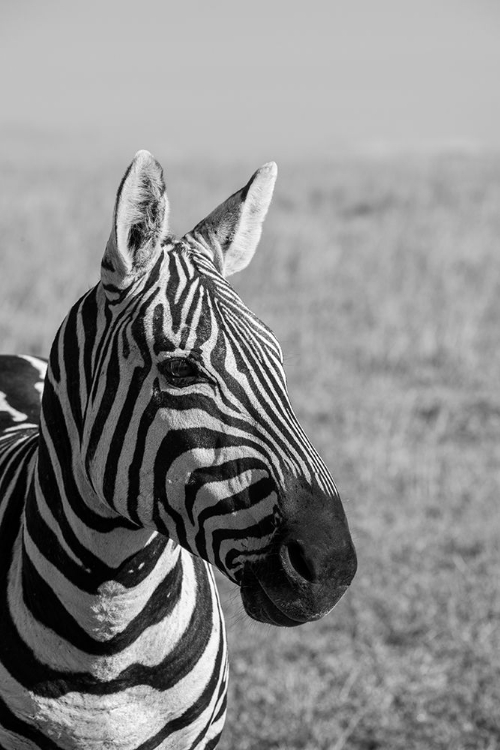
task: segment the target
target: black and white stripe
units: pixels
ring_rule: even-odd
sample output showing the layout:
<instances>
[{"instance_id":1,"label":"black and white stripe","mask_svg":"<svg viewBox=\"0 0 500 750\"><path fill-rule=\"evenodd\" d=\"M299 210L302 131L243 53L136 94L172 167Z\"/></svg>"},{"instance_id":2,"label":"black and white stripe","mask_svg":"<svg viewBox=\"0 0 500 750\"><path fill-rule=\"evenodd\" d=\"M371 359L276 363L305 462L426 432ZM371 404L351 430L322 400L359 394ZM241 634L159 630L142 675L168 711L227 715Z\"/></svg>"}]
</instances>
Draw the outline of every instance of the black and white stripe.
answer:
<instances>
[{"instance_id":1,"label":"black and white stripe","mask_svg":"<svg viewBox=\"0 0 500 750\"><path fill-rule=\"evenodd\" d=\"M118 191L114 225L103 260L101 282L72 308L53 343L45 382L39 428L36 407L43 361L0 357L0 426L0 667L0 750L211 748L216 746L225 718L227 666L224 626L210 562L239 585L247 614L263 622L291 626L323 616L337 602L355 574L355 554L337 491L330 474L298 424L288 401L280 347L269 329L246 308L224 277L248 264L257 244L275 180L275 167L269 164L179 242L168 235L168 206L161 169L148 152L138 152Z\"/></svg>"}]
</instances>

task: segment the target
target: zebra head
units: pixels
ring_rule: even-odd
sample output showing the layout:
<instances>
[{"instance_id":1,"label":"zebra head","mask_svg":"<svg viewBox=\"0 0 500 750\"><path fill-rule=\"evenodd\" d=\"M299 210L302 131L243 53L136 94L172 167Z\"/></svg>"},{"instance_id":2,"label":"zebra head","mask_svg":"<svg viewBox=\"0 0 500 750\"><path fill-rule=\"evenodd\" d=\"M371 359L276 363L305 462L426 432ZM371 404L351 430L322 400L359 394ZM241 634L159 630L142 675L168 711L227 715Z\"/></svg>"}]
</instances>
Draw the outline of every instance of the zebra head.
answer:
<instances>
[{"instance_id":1,"label":"zebra head","mask_svg":"<svg viewBox=\"0 0 500 750\"><path fill-rule=\"evenodd\" d=\"M356 570L356 558L343 508L331 475L298 424L288 398L280 346L272 333L242 302L225 278L248 265L257 245L274 186L277 167L271 162L256 172L250 181L179 241L168 233L168 204L161 167L148 152L139 151L124 177L117 194L112 232L103 259L97 303L102 319L102 338L96 350L92 388L88 404L83 443L87 475L95 491L108 506L137 526L154 529L177 541L183 548L213 564L239 585L246 613L260 621L289 626L319 618L332 608L350 584Z\"/></svg>"}]
</instances>

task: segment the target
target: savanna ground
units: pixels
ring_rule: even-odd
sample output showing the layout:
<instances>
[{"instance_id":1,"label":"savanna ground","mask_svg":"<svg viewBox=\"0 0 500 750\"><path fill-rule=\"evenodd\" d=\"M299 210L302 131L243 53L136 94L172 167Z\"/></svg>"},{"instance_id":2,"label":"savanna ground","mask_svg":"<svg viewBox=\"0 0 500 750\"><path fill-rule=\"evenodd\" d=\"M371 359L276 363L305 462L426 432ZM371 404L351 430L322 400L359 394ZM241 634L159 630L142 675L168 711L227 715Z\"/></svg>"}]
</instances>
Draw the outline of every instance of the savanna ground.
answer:
<instances>
[{"instance_id":1,"label":"savanna ground","mask_svg":"<svg viewBox=\"0 0 500 750\"><path fill-rule=\"evenodd\" d=\"M434 158L381 160L341 159L322 165L283 165L260 247L250 267L232 281L248 305L273 328L283 344L292 400L300 420L336 476L357 547L360 569L349 592L325 620L289 631L256 624L243 615L237 592L219 577L229 630L231 669L229 714L221 750L396 750L431 749L475 750L500 748L500 392L500 158L443 156ZM57 326L74 300L97 280L99 261L109 231L114 193L131 153L117 163L56 166L20 164L14 155L0 159L0 350L46 355ZM247 168L172 164L164 160L174 230L184 232L249 177Z\"/></svg>"}]
</instances>

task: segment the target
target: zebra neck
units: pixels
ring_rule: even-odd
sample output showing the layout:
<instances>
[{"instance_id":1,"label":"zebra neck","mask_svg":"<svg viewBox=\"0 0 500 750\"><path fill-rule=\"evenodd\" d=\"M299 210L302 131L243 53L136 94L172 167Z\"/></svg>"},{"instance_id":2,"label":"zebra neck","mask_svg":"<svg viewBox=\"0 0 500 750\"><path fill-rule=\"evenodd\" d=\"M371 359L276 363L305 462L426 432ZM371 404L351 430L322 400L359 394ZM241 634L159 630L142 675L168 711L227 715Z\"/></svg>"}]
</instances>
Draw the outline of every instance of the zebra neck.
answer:
<instances>
[{"instance_id":1,"label":"zebra neck","mask_svg":"<svg viewBox=\"0 0 500 750\"><path fill-rule=\"evenodd\" d=\"M32 489L27 498L26 513L29 526L36 532L38 528L45 539L50 541L53 548L52 553L60 560L73 561L83 569L99 576L115 574L135 554L144 555L144 549L148 555L163 552L168 540L150 529L141 528L114 512L100 501L84 474L78 456L71 451L65 452L55 436L49 443L42 430L39 443L38 460Z\"/></svg>"},{"instance_id":2,"label":"zebra neck","mask_svg":"<svg viewBox=\"0 0 500 750\"><path fill-rule=\"evenodd\" d=\"M138 554L141 562L164 552L168 540L155 536L154 530L142 528L121 516L99 499L84 471L80 450L82 437L81 410L70 398L71 391L70 382L74 382L76 375L60 367L54 354L55 346L52 353L43 396L37 467L33 489L27 504L27 521L42 540L50 540L51 549L46 549L46 554L69 565L74 564L95 577L96 583L111 579Z\"/></svg>"},{"instance_id":3,"label":"zebra neck","mask_svg":"<svg viewBox=\"0 0 500 750\"><path fill-rule=\"evenodd\" d=\"M26 500L21 543L23 592L32 609L44 605L38 616L51 616L50 611L64 618L68 612L77 623L86 623L85 630L104 637L124 627L144 604L161 581L163 587L175 589L181 570L180 548L172 541L154 531L138 527L114 513L99 500L85 477L75 452L67 449L73 442L64 440L65 430L48 429L44 419L39 442L37 464Z\"/></svg>"},{"instance_id":4,"label":"zebra neck","mask_svg":"<svg viewBox=\"0 0 500 750\"><path fill-rule=\"evenodd\" d=\"M107 519L98 523L89 506L81 497L62 495L60 486L49 495L39 470L27 499L18 550L20 578L24 601L38 620L52 629L61 622L83 642L89 637L105 644L113 642L123 633L128 633L156 591L160 589L165 597L176 600L183 576L181 548L156 532L126 528Z\"/></svg>"}]
</instances>

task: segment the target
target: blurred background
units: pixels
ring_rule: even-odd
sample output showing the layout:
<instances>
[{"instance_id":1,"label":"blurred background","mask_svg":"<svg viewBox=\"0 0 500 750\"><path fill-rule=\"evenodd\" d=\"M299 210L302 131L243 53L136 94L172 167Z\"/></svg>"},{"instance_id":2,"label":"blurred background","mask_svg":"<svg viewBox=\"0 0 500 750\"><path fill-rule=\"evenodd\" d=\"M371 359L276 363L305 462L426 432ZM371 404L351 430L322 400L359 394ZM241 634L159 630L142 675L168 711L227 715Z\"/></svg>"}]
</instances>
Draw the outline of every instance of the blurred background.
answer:
<instances>
[{"instance_id":1,"label":"blurred background","mask_svg":"<svg viewBox=\"0 0 500 750\"><path fill-rule=\"evenodd\" d=\"M260 247L249 269L231 279L246 303L273 328L283 345L292 401L301 422L331 468L343 497L359 555L359 571L351 588L329 617L291 632L255 624L243 615L237 592L220 579L230 638L231 694L222 750L336 750L489 749L500 747L500 511L498 502L500 470L500 86L500 5L494 0L338 0L230 2L87 0L86 4L0 0L0 351L47 355L58 325L74 301L98 280L100 258L108 236L116 187L135 150L147 147L164 165L174 231L185 232L237 188L266 160L277 160L281 171Z\"/></svg>"}]
</instances>

